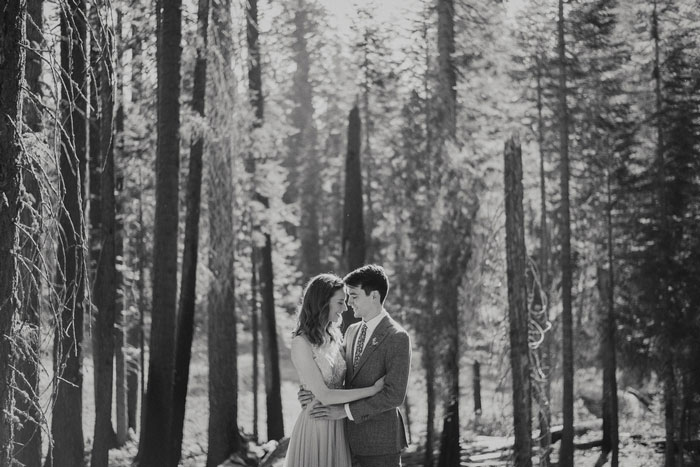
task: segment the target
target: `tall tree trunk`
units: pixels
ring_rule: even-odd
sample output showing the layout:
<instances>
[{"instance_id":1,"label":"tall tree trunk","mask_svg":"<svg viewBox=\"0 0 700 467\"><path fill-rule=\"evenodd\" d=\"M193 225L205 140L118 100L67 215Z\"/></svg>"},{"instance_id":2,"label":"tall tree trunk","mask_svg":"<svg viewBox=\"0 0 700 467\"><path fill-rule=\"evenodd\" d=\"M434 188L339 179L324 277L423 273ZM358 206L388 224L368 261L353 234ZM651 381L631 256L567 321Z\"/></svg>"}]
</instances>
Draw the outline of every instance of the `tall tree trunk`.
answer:
<instances>
[{"instance_id":1,"label":"tall tree trunk","mask_svg":"<svg viewBox=\"0 0 700 467\"><path fill-rule=\"evenodd\" d=\"M237 346L234 269L235 241L231 232L236 232L233 214L235 202L233 163L232 155L234 151L227 136L213 139L209 156L208 175L209 241L210 245L208 262L212 277L208 293L208 350L209 372L209 406L207 467L215 467L223 462L233 453L240 451L244 444L238 428L238 395ZM231 10L230 0L212 3L212 49L216 48L218 53L210 55L212 77L210 89L217 100L210 99L211 105L209 113L212 127L211 135L228 135L232 128L231 111L235 104L230 87L233 81L231 53L233 49Z\"/></svg>"},{"instance_id":2,"label":"tall tree trunk","mask_svg":"<svg viewBox=\"0 0 700 467\"><path fill-rule=\"evenodd\" d=\"M117 279L115 235L116 219L114 149L114 132L113 121L114 99L112 52L113 44L113 27L98 20L100 35L99 42L100 60L96 71L100 76L99 82L100 110L99 124L100 160L104 161L100 179L100 236L101 247L95 275L94 299L97 310L95 326L94 352L95 370L95 415L94 440L91 455L91 467L108 467L108 451L114 444L114 433L111 422L112 408L115 334L114 333L117 295ZM98 15L107 13L99 10L94 13ZM98 9L104 5L97 4L94 8Z\"/></svg>"},{"instance_id":3,"label":"tall tree trunk","mask_svg":"<svg viewBox=\"0 0 700 467\"><path fill-rule=\"evenodd\" d=\"M606 304L606 312L603 321L601 353L603 369L603 440L602 453L606 455L612 451L611 467L618 467L619 457L618 407L616 371L617 366L616 349L616 321L614 303L614 294L615 290L613 232L612 215L613 207L611 182L612 172L612 155L608 153L608 166L606 172L606 194L607 198L606 215L606 228L607 272L600 268L598 272L601 295L601 301Z\"/></svg>"},{"instance_id":4,"label":"tall tree trunk","mask_svg":"<svg viewBox=\"0 0 700 467\"><path fill-rule=\"evenodd\" d=\"M529 324L527 286L525 282L527 256L524 235L523 195L521 147L517 137L511 137L505 145L504 158L504 175L505 197L507 270L510 336L510 357L512 376L514 431L515 438L514 447L514 466L519 467L532 467L531 434L531 397L528 328Z\"/></svg>"},{"instance_id":5,"label":"tall tree trunk","mask_svg":"<svg viewBox=\"0 0 700 467\"><path fill-rule=\"evenodd\" d=\"M540 431L540 467L549 467L550 463L551 443L551 432L550 428L551 420L551 367L550 346L551 336L549 320L549 235L547 219L546 176L544 165L544 120L542 114L543 105L542 66L541 58L537 55L537 101L538 123L539 170L540 180L540 204L541 218L539 280L538 284L540 309L538 323L545 332L540 346L537 351L541 367L540 378L545 378L534 387L538 394L538 419Z\"/></svg>"},{"instance_id":6,"label":"tall tree trunk","mask_svg":"<svg viewBox=\"0 0 700 467\"><path fill-rule=\"evenodd\" d=\"M260 283L262 304L261 317L263 344L263 351L265 362L265 376L267 419L267 432L268 440L281 440L284 436L284 430L280 389L280 375L274 299L274 293L271 232L267 231L264 235L264 244L260 250ZM257 0L249 0L246 5L247 31L247 40L250 53L249 62L248 81L252 104L255 109L255 121L252 128L261 127L264 116L264 99L262 91L262 80L259 37ZM263 205L265 209L269 209L269 200L265 197L256 192L254 197ZM254 159L251 155L250 171L255 175Z\"/></svg>"},{"instance_id":7,"label":"tall tree trunk","mask_svg":"<svg viewBox=\"0 0 700 467\"><path fill-rule=\"evenodd\" d=\"M139 170L138 229L135 245L138 274L136 281L136 288L138 316L132 316L126 325L128 346L132 349L127 366L127 385L128 427L136 431L138 426L140 426L139 419L143 412L143 403L139 413L138 409L139 398L145 390L145 386L141 380L145 371L143 345L144 336L143 317L146 308L145 295L145 280L144 276L145 260L144 229L142 211L142 185L141 174ZM141 102L142 97L143 53L140 41L133 41L131 49L131 65L132 71L130 79L132 92L130 104L134 105ZM140 8L135 13L131 27L131 37L138 37L137 22L142 19ZM122 114L118 114L117 125L123 124L124 93L120 93ZM121 142L123 145L125 137L121 131Z\"/></svg>"},{"instance_id":8,"label":"tall tree trunk","mask_svg":"<svg viewBox=\"0 0 700 467\"><path fill-rule=\"evenodd\" d=\"M560 162L561 222L561 258L562 280L562 307L563 399L562 407L563 417L563 427L560 451L560 467L573 467L573 406L574 372L573 349L572 314L572 298L571 294L572 282L571 247L571 238L569 196L569 163L568 144L569 132L567 96L566 56L564 22L563 0L558 0L558 60L560 69L559 78L559 106Z\"/></svg>"},{"instance_id":9,"label":"tall tree trunk","mask_svg":"<svg viewBox=\"0 0 700 467\"><path fill-rule=\"evenodd\" d=\"M186 196L187 207L180 298L178 313L174 381L173 430L170 465L176 467L181 459L184 420L194 326L199 229L202 176L202 164L204 144L204 137L199 137L190 147L189 171ZM198 25L197 56L194 72L192 107L195 113L204 119L205 111L206 79L209 7L209 0L198 0Z\"/></svg>"},{"instance_id":10,"label":"tall tree trunk","mask_svg":"<svg viewBox=\"0 0 700 467\"><path fill-rule=\"evenodd\" d=\"M63 7L61 13L61 34L64 40L61 44L61 56L63 101L72 103L71 110L64 118L61 149L60 170L63 183L63 207L59 221L61 236L58 247L58 265L57 282L62 289L59 318L54 341L54 369L56 373L52 429L53 448L49 452L46 462L48 467L70 467L82 464L84 447L82 424L82 365L83 321L87 304L86 292L87 280L86 259L83 254L85 243L84 207L86 203L87 129L88 108L86 99L88 83L87 78L86 22L87 12L85 0L70 0Z\"/></svg>"},{"instance_id":11,"label":"tall tree trunk","mask_svg":"<svg viewBox=\"0 0 700 467\"><path fill-rule=\"evenodd\" d=\"M366 218L363 224L365 239L366 258L369 263L373 263L375 251L372 233L375 223L373 203L372 176L374 172L374 162L371 141L371 136L373 128L373 124L370 106L370 82L371 80L369 66L369 32L365 30L363 45L364 58L362 70L364 75L363 78L362 93L364 116L364 130L363 134L365 143L363 158L365 162L363 165L364 171L364 176L360 177L360 182L364 181L364 193L366 201ZM360 146L358 143L358 158L360 153ZM358 131L362 132L361 127Z\"/></svg>"},{"instance_id":12,"label":"tall tree trunk","mask_svg":"<svg viewBox=\"0 0 700 467\"><path fill-rule=\"evenodd\" d=\"M436 375L435 368L436 360L433 347L428 344L423 348L423 363L426 373L426 393L427 413L424 467L433 467L435 461L434 457L435 441L435 431L436 389Z\"/></svg>"},{"instance_id":13,"label":"tall tree trunk","mask_svg":"<svg viewBox=\"0 0 700 467\"><path fill-rule=\"evenodd\" d=\"M255 258L251 257L251 267L252 271L251 278L251 318L253 373L252 377L253 395L253 436L256 444L259 440L258 422L259 418L258 406L259 368L259 331L258 308L258 291L257 270Z\"/></svg>"},{"instance_id":14,"label":"tall tree trunk","mask_svg":"<svg viewBox=\"0 0 700 467\"><path fill-rule=\"evenodd\" d=\"M456 287L448 292L439 300L445 304L449 304L452 308L447 310L452 316L451 324L448 334L448 348L445 354L444 366L445 376L447 383L447 398L443 420L443 428L441 438L440 452L438 462L438 467L447 467L460 465L461 450L459 437L460 433L459 402L460 393L459 378L459 344L458 319L458 288ZM450 296L450 301L445 300L445 296Z\"/></svg>"},{"instance_id":15,"label":"tall tree trunk","mask_svg":"<svg viewBox=\"0 0 700 467\"><path fill-rule=\"evenodd\" d=\"M658 219L662 236L657 247L659 264L668 264L669 229L666 181L666 163L664 153L664 139L662 113L664 111L663 104L661 68L658 0L654 0L651 21L651 34L654 45L653 74L654 79L656 139L655 145L656 187L656 201L658 205ZM661 375L664 388L664 404L666 441L664 467L675 467L679 454L675 442L676 413L677 393L671 344L667 330L663 330L666 346L661 357L664 363ZM671 309L666 289L663 285L663 277L661 281L659 302L657 306L657 310L667 310Z\"/></svg>"},{"instance_id":16,"label":"tall tree trunk","mask_svg":"<svg viewBox=\"0 0 700 467\"><path fill-rule=\"evenodd\" d=\"M321 166L316 147L317 136L314 121L313 91L310 79L310 71L311 59L308 48L307 37L309 33L307 8L303 0L299 0L294 17L294 33L293 54L297 66L293 78L293 99L295 103L291 117L297 133L290 138L291 145L290 151L295 153L299 169L291 168L298 179L289 181L297 185L290 190L290 194L298 193L301 211L301 217L298 231L301 245L300 260L300 270L305 281L317 273L321 268L318 212L319 208L320 186L317 182L321 176Z\"/></svg>"},{"instance_id":17,"label":"tall tree trunk","mask_svg":"<svg viewBox=\"0 0 700 467\"><path fill-rule=\"evenodd\" d=\"M40 298L42 278L38 267L21 269L21 300L22 308L20 333L19 337L27 346L24 351L18 353L17 367L22 375L15 382L19 390L15 394L15 405L18 414L22 414L20 424L15 433L14 459L27 467L40 467L42 454L41 441L42 414L39 399L39 374L41 337L40 332L40 321L41 309ZM39 263L40 226L42 198L39 182L36 175L40 161L28 161L29 170L24 171L23 178L24 189L31 197L30 206L24 208L21 213L21 222L25 233L20 232L20 244L23 256L31 266ZM38 134L42 129L42 115L38 105L41 94L40 79L42 70L40 54L36 50L28 49L26 53L26 85L30 95L25 95L23 101L23 110L27 129ZM27 5L28 20L26 26L27 41L38 49L43 42L43 0L28 0Z\"/></svg>"},{"instance_id":18,"label":"tall tree trunk","mask_svg":"<svg viewBox=\"0 0 700 467\"><path fill-rule=\"evenodd\" d=\"M436 275L436 305L440 329L446 346L442 354L443 372L446 389L446 396L438 467L446 467L459 465L461 456L459 404L460 396L460 346L459 291L470 252L470 239L460 234L463 218L459 213L463 207L453 206L447 210L438 234L439 239ZM456 197L449 193L449 202L453 204ZM461 242L464 246L455 248L456 242Z\"/></svg>"},{"instance_id":19,"label":"tall tree trunk","mask_svg":"<svg viewBox=\"0 0 700 467\"><path fill-rule=\"evenodd\" d=\"M140 467L161 466L163 461L163 446L171 446L172 429L173 377L177 276L179 141L180 118L179 113L181 42L181 0L163 1L157 50L158 72L158 139L156 161L156 196L153 262L153 295L148 387L145 405L146 412L144 420L138 458Z\"/></svg>"},{"instance_id":20,"label":"tall tree trunk","mask_svg":"<svg viewBox=\"0 0 700 467\"><path fill-rule=\"evenodd\" d=\"M476 360L473 363L473 390L474 412L476 418L479 419L482 413L481 388L481 379L480 362Z\"/></svg>"},{"instance_id":21,"label":"tall tree trunk","mask_svg":"<svg viewBox=\"0 0 700 467\"><path fill-rule=\"evenodd\" d=\"M456 256L449 253L454 245L456 231L464 226L458 224L460 210L452 211L442 219L439 233L437 263L433 278L437 292L435 299L439 312L445 317L444 328L448 348L445 353L443 362L448 394L446 404L438 465L444 467L458 464L460 458L459 429L459 375L460 371L459 358L459 288L466 264L460 264L462 253L466 253L463 259L469 260L471 246L467 245L465 251ZM438 184L443 184L443 152L447 141L456 142L456 69L453 58L455 51L454 19L455 15L454 0L438 0L437 6L438 20L438 59L440 120L443 130L440 139L440 149L436 153L437 159L431 166L431 190L435 199L439 199Z\"/></svg>"},{"instance_id":22,"label":"tall tree trunk","mask_svg":"<svg viewBox=\"0 0 700 467\"><path fill-rule=\"evenodd\" d=\"M614 329L610 329L614 324L612 313L612 305L609 301L612 293L612 275L609 268L612 264L608 263L607 268L597 267L598 288L601 300L605 305L605 312L601 318L601 336L600 357L603 370L603 395L602 399L603 417L603 434L601 454L595 465L601 465L606 462L608 456L612 451L613 457L611 464L617 465L618 438L617 431L617 406L615 370L615 358Z\"/></svg>"},{"instance_id":23,"label":"tall tree trunk","mask_svg":"<svg viewBox=\"0 0 700 467\"><path fill-rule=\"evenodd\" d=\"M124 149L124 103L123 72L119 71L115 73L116 88L115 97L116 106L114 130L114 147L115 213L115 250L116 260L119 264L116 269L115 338L115 348L116 356L115 360L116 388L116 438L117 446L121 447L125 444L128 438L129 419L128 398L128 391L126 345L126 337L129 330L129 324L126 320L125 286L123 270L124 262L124 202L122 193L124 177L123 161ZM120 71L123 64L123 53L124 47L122 35L122 23L123 15L121 10L116 10L117 20L115 35L118 68Z\"/></svg>"},{"instance_id":24,"label":"tall tree trunk","mask_svg":"<svg viewBox=\"0 0 700 467\"><path fill-rule=\"evenodd\" d=\"M350 111L348 122L348 147L346 159L343 227L342 252L347 270L351 271L362 266L365 261L365 234L363 220L362 177L361 164L361 121L357 104ZM352 309L350 307L343 313L341 331L344 333L348 326L358 321Z\"/></svg>"},{"instance_id":25,"label":"tall tree trunk","mask_svg":"<svg viewBox=\"0 0 700 467\"><path fill-rule=\"evenodd\" d=\"M21 169L23 156L21 143L22 121L22 89L24 82L26 53L24 47L26 40L26 25L27 6L25 1L9 0L0 11L0 45L4 59L0 63L0 196L4 205L0 211L0 292L0 465L12 465L15 436L14 404L15 380L14 335L13 322L20 310L19 284L20 276L17 254L19 243L19 223L23 181Z\"/></svg>"},{"instance_id":26,"label":"tall tree trunk","mask_svg":"<svg viewBox=\"0 0 700 467\"><path fill-rule=\"evenodd\" d=\"M146 415L146 409L145 405L146 395L146 380L145 376L146 372L145 355L145 311L147 307L145 274L146 268L146 231L143 216L143 191L142 188L139 192L138 215L139 235L137 247L139 254L138 266L139 270L137 286L139 301L139 354L140 394L141 405L140 409L139 424L142 434L143 430L143 421ZM139 170L139 187L143 188L143 180L141 170Z\"/></svg>"},{"instance_id":27,"label":"tall tree trunk","mask_svg":"<svg viewBox=\"0 0 700 467\"><path fill-rule=\"evenodd\" d=\"M456 71L453 58L455 52L454 31L454 0L438 0L437 8L438 12L438 61L440 81L440 90L441 120L444 124L444 128L447 137L453 139L456 135Z\"/></svg>"}]
</instances>

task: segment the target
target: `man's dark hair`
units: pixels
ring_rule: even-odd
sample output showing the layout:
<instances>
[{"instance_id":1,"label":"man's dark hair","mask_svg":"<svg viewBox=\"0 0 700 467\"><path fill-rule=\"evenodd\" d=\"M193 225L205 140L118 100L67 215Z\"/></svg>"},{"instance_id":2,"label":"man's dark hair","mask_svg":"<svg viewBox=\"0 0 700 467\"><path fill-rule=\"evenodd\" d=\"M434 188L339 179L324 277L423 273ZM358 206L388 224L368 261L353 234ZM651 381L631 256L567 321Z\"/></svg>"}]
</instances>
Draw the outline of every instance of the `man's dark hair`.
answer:
<instances>
[{"instance_id":1,"label":"man's dark hair","mask_svg":"<svg viewBox=\"0 0 700 467\"><path fill-rule=\"evenodd\" d=\"M351 272L342 279L348 286L359 287L368 295L373 291L378 291L380 296L380 303L383 304L389 289L389 284L387 276L383 268L380 265L370 264L361 267Z\"/></svg>"}]
</instances>

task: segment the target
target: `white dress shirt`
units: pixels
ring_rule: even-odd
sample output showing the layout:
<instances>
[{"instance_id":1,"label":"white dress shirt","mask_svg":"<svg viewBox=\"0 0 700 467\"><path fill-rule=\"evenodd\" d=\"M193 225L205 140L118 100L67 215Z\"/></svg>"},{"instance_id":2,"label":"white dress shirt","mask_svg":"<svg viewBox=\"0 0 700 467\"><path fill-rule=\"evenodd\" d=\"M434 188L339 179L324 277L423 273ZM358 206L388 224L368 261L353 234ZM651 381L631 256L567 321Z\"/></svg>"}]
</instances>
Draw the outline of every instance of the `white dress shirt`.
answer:
<instances>
[{"instance_id":1,"label":"white dress shirt","mask_svg":"<svg viewBox=\"0 0 700 467\"><path fill-rule=\"evenodd\" d=\"M363 347L363 351L367 348L368 344L373 333L377 327L384 317L389 316L385 309L382 308L381 312L377 316L373 318L368 321L363 321L367 328ZM361 331L361 327L354 342L352 351L353 357L351 361L354 362L356 357L357 349L357 343L359 339L359 334ZM350 420L354 421L354 418L353 418L349 408L349 403L344 404L345 411L347 415Z\"/></svg>"}]
</instances>

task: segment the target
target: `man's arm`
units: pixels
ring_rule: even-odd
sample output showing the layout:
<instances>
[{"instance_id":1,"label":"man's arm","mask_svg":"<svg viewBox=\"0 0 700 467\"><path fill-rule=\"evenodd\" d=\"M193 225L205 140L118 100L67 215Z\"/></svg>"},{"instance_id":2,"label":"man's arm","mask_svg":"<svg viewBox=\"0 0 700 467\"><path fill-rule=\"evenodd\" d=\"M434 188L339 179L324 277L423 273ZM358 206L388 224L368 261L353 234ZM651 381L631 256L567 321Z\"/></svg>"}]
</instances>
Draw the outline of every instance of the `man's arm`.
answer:
<instances>
[{"instance_id":1,"label":"man's arm","mask_svg":"<svg viewBox=\"0 0 700 467\"><path fill-rule=\"evenodd\" d=\"M378 393L371 397L349 403L349 410L352 415L352 419L357 423L362 423L383 412L399 407L405 399L410 369L411 355L411 349L410 338L406 332L402 332L390 337L391 340L387 358L387 372L384 382L384 388Z\"/></svg>"}]
</instances>

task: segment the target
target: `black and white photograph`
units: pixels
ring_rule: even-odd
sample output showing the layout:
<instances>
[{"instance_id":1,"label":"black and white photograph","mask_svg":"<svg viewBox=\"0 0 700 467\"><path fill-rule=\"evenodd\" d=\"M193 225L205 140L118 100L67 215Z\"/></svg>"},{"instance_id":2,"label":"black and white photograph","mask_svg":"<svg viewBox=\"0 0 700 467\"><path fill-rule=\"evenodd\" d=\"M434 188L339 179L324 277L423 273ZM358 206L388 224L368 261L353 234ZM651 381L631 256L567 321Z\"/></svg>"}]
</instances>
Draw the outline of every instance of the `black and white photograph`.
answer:
<instances>
[{"instance_id":1,"label":"black and white photograph","mask_svg":"<svg viewBox=\"0 0 700 467\"><path fill-rule=\"evenodd\" d=\"M700 0L0 0L0 467L700 467Z\"/></svg>"}]
</instances>

